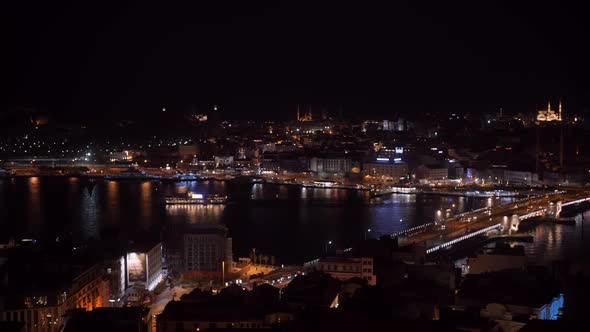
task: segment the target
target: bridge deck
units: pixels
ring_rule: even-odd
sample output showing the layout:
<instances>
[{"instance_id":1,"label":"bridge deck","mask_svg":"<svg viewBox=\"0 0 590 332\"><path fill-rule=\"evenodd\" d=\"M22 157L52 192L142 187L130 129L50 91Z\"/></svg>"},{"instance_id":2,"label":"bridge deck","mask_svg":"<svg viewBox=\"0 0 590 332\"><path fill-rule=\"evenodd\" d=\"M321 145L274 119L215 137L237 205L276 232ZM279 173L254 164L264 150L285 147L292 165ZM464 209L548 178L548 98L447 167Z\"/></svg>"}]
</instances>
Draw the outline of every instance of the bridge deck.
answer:
<instances>
[{"instance_id":1,"label":"bridge deck","mask_svg":"<svg viewBox=\"0 0 590 332\"><path fill-rule=\"evenodd\" d=\"M512 203L500 205L495 207L479 209L450 218L439 223L429 223L393 234L395 236L410 235L400 238L400 246L412 243L425 243L428 255L440 249L451 246L457 243L492 230L506 228L506 217L510 218L513 215L517 215L522 220L544 215L550 201L562 201L562 207L585 201L590 201L590 193L582 191L574 192L561 192L520 200ZM463 221L470 218L474 221L469 222Z\"/></svg>"}]
</instances>

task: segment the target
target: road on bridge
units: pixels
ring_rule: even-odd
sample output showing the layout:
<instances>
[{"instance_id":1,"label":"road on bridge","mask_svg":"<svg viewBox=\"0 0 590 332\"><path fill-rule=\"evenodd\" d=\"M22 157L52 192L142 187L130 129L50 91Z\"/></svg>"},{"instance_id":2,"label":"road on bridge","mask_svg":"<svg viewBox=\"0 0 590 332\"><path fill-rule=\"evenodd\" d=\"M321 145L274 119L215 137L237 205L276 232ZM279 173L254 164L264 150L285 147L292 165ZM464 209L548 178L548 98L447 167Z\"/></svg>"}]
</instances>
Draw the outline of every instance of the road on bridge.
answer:
<instances>
[{"instance_id":1,"label":"road on bridge","mask_svg":"<svg viewBox=\"0 0 590 332\"><path fill-rule=\"evenodd\" d=\"M515 214L521 216L533 212L546 209L550 201L558 201L567 202L572 201L590 196L590 191L575 190L540 196L479 210L450 218L427 228L422 232L415 233L409 236L400 238L400 245L405 245L413 243L425 243L427 248L431 248L469 233L473 233L497 224L503 222L505 217L509 218Z\"/></svg>"}]
</instances>

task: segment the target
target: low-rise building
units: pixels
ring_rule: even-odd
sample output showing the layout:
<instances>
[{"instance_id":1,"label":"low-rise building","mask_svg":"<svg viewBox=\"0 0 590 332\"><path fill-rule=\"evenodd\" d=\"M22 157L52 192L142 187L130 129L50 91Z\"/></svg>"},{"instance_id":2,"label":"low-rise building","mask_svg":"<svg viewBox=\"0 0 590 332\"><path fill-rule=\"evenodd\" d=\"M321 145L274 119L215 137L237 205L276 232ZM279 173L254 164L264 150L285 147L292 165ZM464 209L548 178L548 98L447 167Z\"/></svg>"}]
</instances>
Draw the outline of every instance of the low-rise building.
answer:
<instances>
[{"instance_id":1,"label":"low-rise building","mask_svg":"<svg viewBox=\"0 0 590 332\"><path fill-rule=\"evenodd\" d=\"M504 326L512 326L521 324L530 320L552 320L557 318L564 303L564 297L560 292L555 280L552 275L536 272L530 272L508 270L497 272L467 275L461 283L457 298L456 304L470 311L479 310L480 317L499 322Z\"/></svg>"},{"instance_id":2,"label":"low-rise building","mask_svg":"<svg viewBox=\"0 0 590 332\"><path fill-rule=\"evenodd\" d=\"M360 278L366 280L369 285L376 285L377 282L373 264L373 258L367 257L327 257L312 261L306 264L306 267L327 273L333 277L340 280L345 280L353 278Z\"/></svg>"},{"instance_id":3,"label":"low-rise building","mask_svg":"<svg viewBox=\"0 0 590 332\"><path fill-rule=\"evenodd\" d=\"M505 169L504 174L505 183L509 185L530 185L534 184L538 182L538 174L528 171L521 171Z\"/></svg>"},{"instance_id":4,"label":"low-rise building","mask_svg":"<svg viewBox=\"0 0 590 332\"><path fill-rule=\"evenodd\" d=\"M525 255L523 246L519 246L512 248L506 245L500 245L492 250L483 252L473 257L469 257L467 260L467 273L472 274L477 274L505 270L518 270L522 271L526 268L527 258Z\"/></svg>"},{"instance_id":5,"label":"low-rise building","mask_svg":"<svg viewBox=\"0 0 590 332\"><path fill-rule=\"evenodd\" d=\"M293 319L293 315L279 311L279 289L266 284L257 287L251 291L245 291L239 286L235 284L221 290L218 296L196 290L189 294L182 297L180 301L172 301L167 304L164 310L157 318L157 331L162 332L191 331L205 331L211 329L267 329L273 326L285 323Z\"/></svg>"},{"instance_id":6,"label":"low-rise building","mask_svg":"<svg viewBox=\"0 0 590 332\"><path fill-rule=\"evenodd\" d=\"M444 180L448 179L448 168L435 165L420 165L416 170L416 175L417 179L427 181L431 181Z\"/></svg>"},{"instance_id":7,"label":"low-rise building","mask_svg":"<svg viewBox=\"0 0 590 332\"><path fill-rule=\"evenodd\" d=\"M109 283L103 264L95 264L79 273L78 266L60 265L56 263L54 267L45 267L40 270L14 271L8 267L8 271L4 271L3 281L0 285L0 292L7 295L7 300L0 313L0 321L19 322L24 324L27 332L53 332L58 331L58 327L63 324L63 315L70 310L90 310L109 305Z\"/></svg>"}]
</instances>

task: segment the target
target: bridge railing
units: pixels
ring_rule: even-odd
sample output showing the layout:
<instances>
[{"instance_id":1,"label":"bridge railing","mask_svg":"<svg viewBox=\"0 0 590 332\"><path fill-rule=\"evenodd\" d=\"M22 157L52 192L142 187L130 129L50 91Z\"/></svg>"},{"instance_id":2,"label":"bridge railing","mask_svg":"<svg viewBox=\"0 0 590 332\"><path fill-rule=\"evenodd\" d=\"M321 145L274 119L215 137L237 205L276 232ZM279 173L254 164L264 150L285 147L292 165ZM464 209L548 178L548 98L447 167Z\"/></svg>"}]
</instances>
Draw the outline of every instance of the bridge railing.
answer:
<instances>
[{"instance_id":1,"label":"bridge railing","mask_svg":"<svg viewBox=\"0 0 590 332\"><path fill-rule=\"evenodd\" d=\"M588 197L586 198L580 199L573 201L561 204L562 207L570 205L575 204L581 203L585 201L590 201L590 197Z\"/></svg>"},{"instance_id":2,"label":"bridge railing","mask_svg":"<svg viewBox=\"0 0 590 332\"><path fill-rule=\"evenodd\" d=\"M430 226L435 225L435 222L430 222L424 224L407 229L396 232L390 235L392 238L407 234L423 229ZM548 193L533 195L526 198L519 199L509 203L503 204L499 206L506 206L512 204L517 204L528 201L528 200L541 197L547 195L555 195L563 193L565 191L557 191ZM486 211L491 209L491 207L484 207L478 209L464 212L456 215L452 217L445 220L446 221L463 217L470 214L475 214ZM522 220L538 216L546 212L546 209L543 209L518 217ZM566 206L571 204L578 203L584 201L590 201L590 197L587 198L563 204L561 206Z\"/></svg>"},{"instance_id":3,"label":"bridge railing","mask_svg":"<svg viewBox=\"0 0 590 332\"><path fill-rule=\"evenodd\" d=\"M499 223L482 229L462 236L450 241L441 244L426 250L426 254L430 254L436 251L454 244L465 240L481 234L487 232L491 230L496 229L501 227L501 223Z\"/></svg>"},{"instance_id":4,"label":"bridge railing","mask_svg":"<svg viewBox=\"0 0 590 332\"><path fill-rule=\"evenodd\" d=\"M411 228L396 232L390 235L392 238L395 237L396 237L413 232L419 230L423 229L430 226L434 225L434 222L431 222L416 226Z\"/></svg>"},{"instance_id":5,"label":"bridge railing","mask_svg":"<svg viewBox=\"0 0 590 332\"><path fill-rule=\"evenodd\" d=\"M535 211L519 216L520 221L521 220L523 220L527 219L544 215L546 213L546 209L543 209Z\"/></svg>"}]
</instances>

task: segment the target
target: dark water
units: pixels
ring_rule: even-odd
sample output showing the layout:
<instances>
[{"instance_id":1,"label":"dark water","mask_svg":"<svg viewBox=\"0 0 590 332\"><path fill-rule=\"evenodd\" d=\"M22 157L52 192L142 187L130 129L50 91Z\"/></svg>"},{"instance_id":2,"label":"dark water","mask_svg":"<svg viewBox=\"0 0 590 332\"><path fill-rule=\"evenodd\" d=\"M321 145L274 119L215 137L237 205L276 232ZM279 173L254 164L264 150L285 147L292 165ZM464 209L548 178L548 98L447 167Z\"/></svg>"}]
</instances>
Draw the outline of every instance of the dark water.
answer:
<instances>
[{"instance_id":1,"label":"dark water","mask_svg":"<svg viewBox=\"0 0 590 332\"><path fill-rule=\"evenodd\" d=\"M590 210L576 216L576 226L568 225L544 223L540 224L534 220L523 225L522 229L523 233L532 235L534 240L533 243L522 243L530 263L542 265L548 264L555 260L562 259L586 259L590 258Z\"/></svg>"},{"instance_id":2,"label":"dark water","mask_svg":"<svg viewBox=\"0 0 590 332\"><path fill-rule=\"evenodd\" d=\"M204 223L220 223L226 225L232 238L235 256L246 256L251 249L277 256L279 263L300 263L322 253L329 240L334 248L345 248L365 237L376 237L388 234L433 220L437 210L451 209L456 213L485 206L493 202L486 199L438 196L392 195L383 199L370 199L365 192L334 189L315 189L287 186L209 181L172 183L153 181L110 181L52 177L42 178L0 179L0 240L4 242L10 237L48 239L66 235L82 242L92 238L101 238L105 232L116 232L122 241L141 241L150 238L159 238L163 227ZM537 241L528 251L545 257L548 249L555 258L579 250L562 248L579 237L575 227L557 225L550 227L541 226L532 230L536 238L542 238L547 234L545 241ZM231 204L213 207L191 206L164 206L163 201L164 196L182 193L187 191L228 194Z\"/></svg>"}]
</instances>

